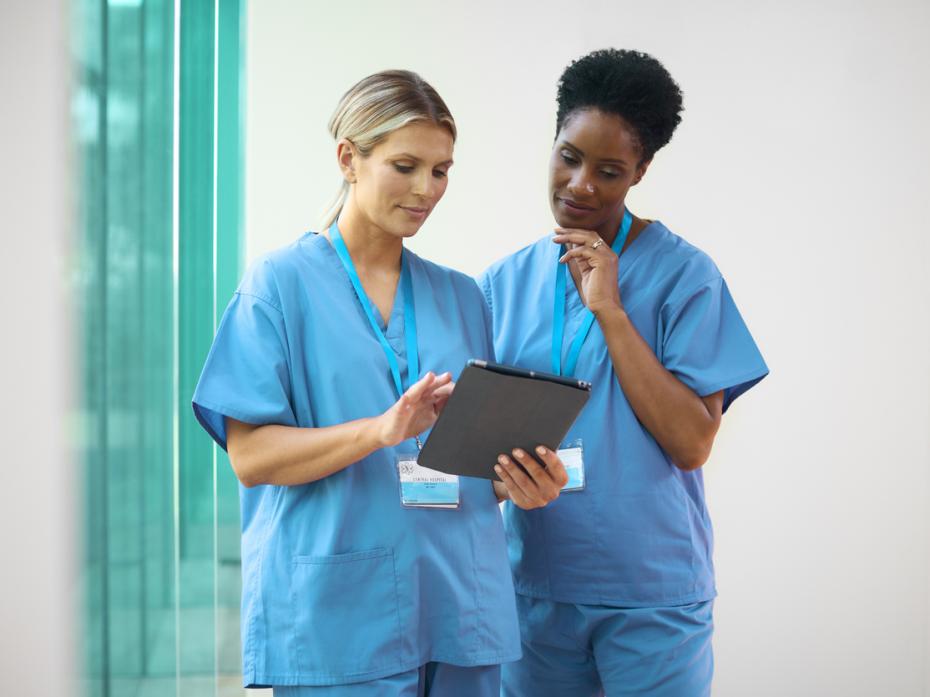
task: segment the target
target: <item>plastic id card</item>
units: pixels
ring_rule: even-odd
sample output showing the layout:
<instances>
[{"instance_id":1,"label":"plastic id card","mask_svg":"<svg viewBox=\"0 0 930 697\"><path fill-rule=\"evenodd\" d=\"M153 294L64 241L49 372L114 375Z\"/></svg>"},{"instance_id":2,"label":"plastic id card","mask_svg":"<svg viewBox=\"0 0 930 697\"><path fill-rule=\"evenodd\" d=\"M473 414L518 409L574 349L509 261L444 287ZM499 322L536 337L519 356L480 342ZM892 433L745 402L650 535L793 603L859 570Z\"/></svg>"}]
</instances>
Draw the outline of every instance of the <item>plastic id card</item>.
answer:
<instances>
[{"instance_id":1,"label":"plastic id card","mask_svg":"<svg viewBox=\"0 0 930 697\"><path fill-rule=\"evenodd\" d=\"M582 441L578 439L567 444L562 448L559 449L557 453L562 461L568 475L568 482L564 485L560 492L569 492L580 491L585 488L585 474L583 456L583 448Z\"/></svg>"},{"instance_id":2,"label":"plastic id card","mask_svg":"<svg viewBox=\"0 0 930 697\"><path fill-rule=\"evenodd\" d=\"M456 509L459 505L459 479L457 475L451 475L421 466L417 463L417 454L398 455L397 464L401 490L401 502L404 507L413 508L431 508Z\"/></svg>"}]
</instances>

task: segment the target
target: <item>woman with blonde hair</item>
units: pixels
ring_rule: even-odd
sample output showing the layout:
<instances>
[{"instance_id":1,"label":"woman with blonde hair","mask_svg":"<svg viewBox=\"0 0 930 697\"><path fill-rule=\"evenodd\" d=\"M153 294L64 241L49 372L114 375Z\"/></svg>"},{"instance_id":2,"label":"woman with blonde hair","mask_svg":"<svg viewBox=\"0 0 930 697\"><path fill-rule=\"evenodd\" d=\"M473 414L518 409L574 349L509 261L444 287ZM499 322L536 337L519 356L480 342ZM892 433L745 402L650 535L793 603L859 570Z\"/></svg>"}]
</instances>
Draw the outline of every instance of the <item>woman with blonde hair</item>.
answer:
<instances>
[{"instance_id":1,"label":"woman with blonde hair","mask_svg":"<svg viewBox=\"0 0 930 697\"><path fill-rule=\"evenodd\" d=\"M498 499L506 497L526 509L543 505L556 498L567 477L558 456L543 449L537 461L524 452L514 453L523 470L509 461L504 484L425 471L415 462L421 434L431 427L451 392L453 378L469 358L493 359L488 311L476 283L465 275L429 262L404 249L403 240L416 234L445 192L456 133L453 117L435 90L413 72L390 71L368 76L345 93L330 123L344 183L321 233L310 233L252 264L223 317L193 400L197 419L219 444L227 450L241 486L243 587L242 620L244 686L274 686L276 695L369 695L498 696L501 663L520 657L520 643Z\"/></svg>"}]
</instances>

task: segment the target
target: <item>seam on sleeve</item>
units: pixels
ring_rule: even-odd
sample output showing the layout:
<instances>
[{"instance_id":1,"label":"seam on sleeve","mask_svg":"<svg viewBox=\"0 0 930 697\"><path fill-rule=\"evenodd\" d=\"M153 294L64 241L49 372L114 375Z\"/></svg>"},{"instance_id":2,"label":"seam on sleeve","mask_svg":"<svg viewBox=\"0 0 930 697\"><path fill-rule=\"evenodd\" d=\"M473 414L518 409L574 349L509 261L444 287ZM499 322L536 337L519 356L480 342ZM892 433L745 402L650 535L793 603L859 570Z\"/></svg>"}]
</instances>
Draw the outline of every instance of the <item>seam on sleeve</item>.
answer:
<instances>
[{"instance_id":1,"label":"seam on sleeve","mask_svg":"<svg viewBox=\"0 0 930 697\"><path fill-rule=\"evenodd\" d=\"M261 301L276 311L283 316L283 310L270 299L254 293L239 290L235 293L241 296L253 298Z\"/></svg>"},{"instance_id":2,"label":"seam on sleeve","mask_svg":"<svg viewBox=\"0 0 930 697\"><path fill-rule=\"evenodd\" d=\"M668 305L670 317L676 316L684 304L694 297L696 293L713 282L719 281L723 282L722 274L718 272L715 276L711 277L696 285L688 291L683 293L674 301L669 301Z\"/></svg>"},{"instance_id":3,"label":"seam on sleeve","mask_svg":"<svg viewBox=\"0 0 930 697\"><path fill-rule=\"evenodd\" d=\"M481 289L483 295L487 304L488 309L493 312L493 303L491 295L491 289L489 276L487 273L482 276L481 281L478 285Z\"/></svg>"}]
</instances>

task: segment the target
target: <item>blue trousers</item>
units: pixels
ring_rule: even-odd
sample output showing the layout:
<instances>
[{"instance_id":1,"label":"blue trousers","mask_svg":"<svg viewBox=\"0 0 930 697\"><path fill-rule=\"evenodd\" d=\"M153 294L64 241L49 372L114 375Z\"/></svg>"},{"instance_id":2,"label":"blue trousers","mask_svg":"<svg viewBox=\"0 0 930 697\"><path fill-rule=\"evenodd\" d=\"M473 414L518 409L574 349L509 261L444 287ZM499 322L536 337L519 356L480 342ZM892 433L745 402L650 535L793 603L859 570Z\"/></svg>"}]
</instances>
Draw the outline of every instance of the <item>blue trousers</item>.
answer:
<instances>
[{"instance_id":1,"label":"blue trousers","mask_svg":"<svg viewBox=\"0 0 930 697\"><path fill-rule=\"evenodd\" d=\"M444 663L430 662L416 669L383 678L365 682L330 686L299 686L277 687L273 688L273 697L499 697L500 691L501 670L499 665L471 667L462 667Z\"/></svg>"},{"instance_id":2,"label":"blue trousers","mask_svg":"<svg viewBox=\"0 0 930 697\"><path fill-rule=\"evenodd\" d=\"M519 661L503 665L501 697L592 697L606 695L610 697L632 696L645 697L709 697L713 672L711 639L713 630L712 601L676 607L646 608L621 608L602 606L569 604L516 596L524 657Z\"/></svg>"}]
</instances>

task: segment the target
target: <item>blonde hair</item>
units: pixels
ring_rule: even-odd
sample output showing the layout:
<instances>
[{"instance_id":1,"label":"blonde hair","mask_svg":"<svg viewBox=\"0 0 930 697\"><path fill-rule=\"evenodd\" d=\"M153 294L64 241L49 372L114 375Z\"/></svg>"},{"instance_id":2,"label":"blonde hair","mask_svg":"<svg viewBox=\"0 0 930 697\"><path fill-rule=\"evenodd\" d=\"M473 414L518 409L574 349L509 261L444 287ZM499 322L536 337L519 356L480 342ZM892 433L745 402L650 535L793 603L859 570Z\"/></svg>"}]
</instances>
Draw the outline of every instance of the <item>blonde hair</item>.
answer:
<instances>
[{"instance_id":1,"label":"blonde hair","mask_svg":"<svg viewBox=\"0 0 930 697\"><path fill-rule=\"evenodd\" d=\"M342 97L329 122L329 131L337 142L344 138L352 142L362 157L367 157L375 146L393 132L415 121L431 121L448 129L454 140L457 134L454 120L447 106L434 88L416 73L404 70L389 70L376 73L363 79L350 88ZM327 229L338 217L345 203L349 190L349 183L343 179L341 188L322 219L321 230Z\"/></svg>"}]
</instances>

